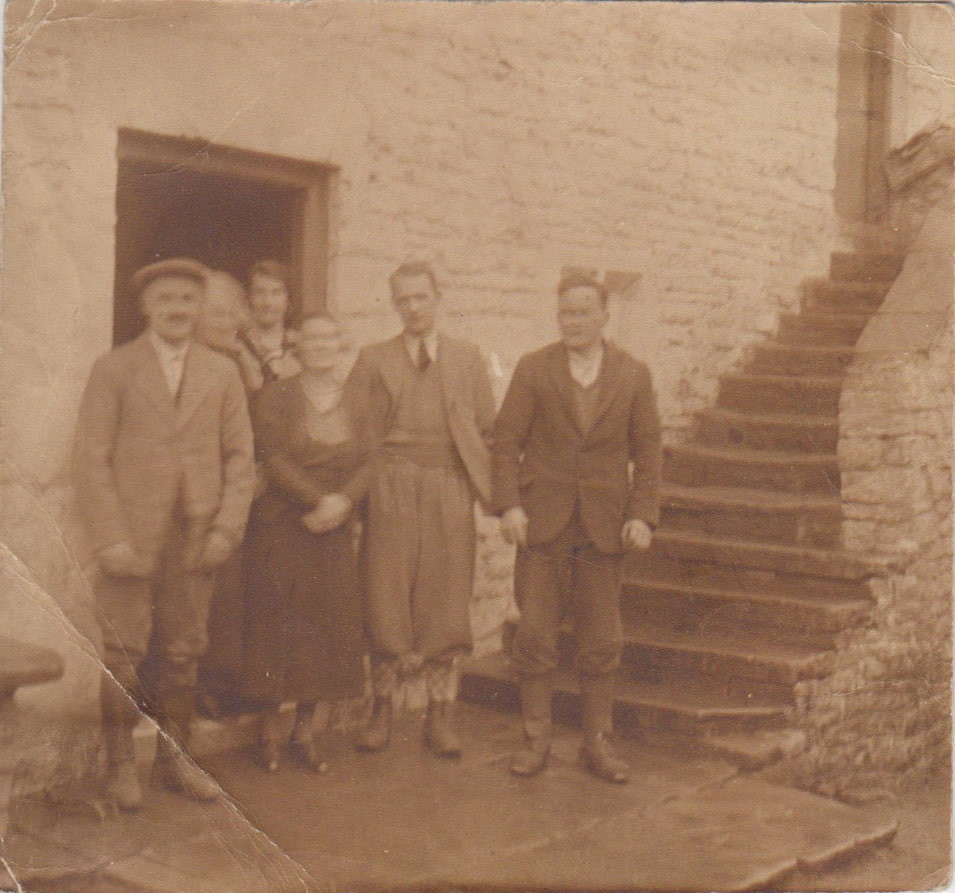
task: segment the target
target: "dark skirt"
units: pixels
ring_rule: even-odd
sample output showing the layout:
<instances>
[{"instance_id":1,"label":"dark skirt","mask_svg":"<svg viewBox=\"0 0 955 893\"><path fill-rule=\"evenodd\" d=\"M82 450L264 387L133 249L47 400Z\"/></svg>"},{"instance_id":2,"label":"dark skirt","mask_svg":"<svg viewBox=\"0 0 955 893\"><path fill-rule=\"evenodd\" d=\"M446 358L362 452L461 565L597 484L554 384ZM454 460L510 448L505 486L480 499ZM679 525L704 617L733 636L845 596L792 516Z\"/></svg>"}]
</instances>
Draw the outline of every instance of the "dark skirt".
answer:
<instances>
[{"instance_id":1,"label":"dark skirt","mask_svg":"<svg viewBox=\"0 0 955 893\"><path fill-rule=\"evenodd\" d=\"M242 690L245 697L261 702L334 700L363 694L363 657L364 651L361 604L351 526L347 524L321 535L310 533L301 522L301 510L290 505L280 512L269 512L267 518L253 511L245 553L245 587L246 593Z\"/></svg>"}]
</instances>

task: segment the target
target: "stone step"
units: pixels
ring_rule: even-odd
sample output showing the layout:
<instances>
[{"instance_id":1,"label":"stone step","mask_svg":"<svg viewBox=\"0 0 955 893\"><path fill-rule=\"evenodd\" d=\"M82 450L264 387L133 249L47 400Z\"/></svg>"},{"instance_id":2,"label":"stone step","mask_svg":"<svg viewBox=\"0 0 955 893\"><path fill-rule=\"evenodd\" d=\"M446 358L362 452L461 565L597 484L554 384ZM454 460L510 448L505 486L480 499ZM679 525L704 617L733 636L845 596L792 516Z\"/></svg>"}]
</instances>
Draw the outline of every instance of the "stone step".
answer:
<instances>
[{"instance_id":1,"label":"stone step","mask_svg":"<svg viewBox=\"0 0 955 893\"><path fill-rule=\"evenodd\" d=\"M621 611L630 622L663 625L685 633L714 629L721 630L745 629L765 641L829 648L840 631L848 626L863 626L871 614L871 599L816 595L812 586L806 586L803 594L784 594L760 591L750 592L729 587L719 588L677 583L630 571L625 579L621 596Z\"/></svg>"},{"instance_id":2,"label":"stone step","mask_svg":"<svg viewBox=\"0 0 955 893\"><path fill-rule=\"evenodd\" d=\"M686 687L702 684L730 696L751 699L769 699L777 703L789 703L793 696L792 686L801 680L820 677L832 669L834 652L792 643L771 642L755 637L748 631L709 629L690 632L680 632L662 624L626 623L624 627L620 674L629 679ZM563 665L571 666L574 650L572 636L566 633L561 636L560 652Z\"/></svg>"},{"instance_id":3,"label":"stone step","mask_svg":"<svg viewBox=\"0 0 955 893\"><path fill-rule=\"evenodd\" d=\"M751 348L746 373L762 375L803 375L815 377L841 377L853 359L854 352L851 347L835 345L783 344L775 341Z\"/></svg>"},{"instance_id":4,"label":"stone step","mask_svg":"<svg viewBox=\"0 0 955 893\"><path fill-rule=\"evenodd\" d=\"M744 735L749 732L779 729L785 723L789 708L786 703L757 698L734 697L701 685L688 688L618 677L615 688L614 722L617 733L626 736L654 734L660 736L682 738L685 742L708 735ZM506 655L499 653L467 661L462 667L460 692L462 699L516 712L520 710L517 674ZM555 684L554 713L556 720L580 724L579 687L576 674L565 667L558 671Z\"/></svg>"},{"instance_id":5,"label":"stone step","mask_svg":"<svg viewBox=\"0 0 955 893\"><path fill-rule=\"evenodd\" d=\"M756 730L744 732L704 732L701 749L709 755L722 757L744 771L755 771L775 763L785 758L799 753L805 748L806 734L800 730L791 728Z\"/></svg>"},{"instance_id":6,"label":"stone step","mask_svg":"<svg viewBox=\"0 0 955 893\"><path fill-rule=\"evenodd\" d=\"M747 374L731 374L721 377L717 406L739 411L786 413L824 415L837 415L842 385L842 376L806 376Z\"/></svg>"},{"instance_id":7,"label":"stone step","mask_svg":"<svg viewBox=\"0 0 955 893\"><path fill-rule=\"evenodd\" d=\"M840 491L840 477L837 457L832 454L759 450L712 447L693 443L684 445L672 446L664 448L664 478L667 482L688 487L710 486L776 490L792 493L816 493L836 496Z\"/></svg>"},{"instance_id":8,"label":"stone step","mask_svg":"<svg viewBox=\"0 0 955 893\"><path fill-rule=\"evenodd\" d=\"M662 495L662 524L668 528L695 530L704 534L831 549L840 541L842 516L840 499L827 496L809 496L739 488L705 487L689 488L667 485Z\"/></svg>"},{"instance_id":9,"label":"stone step","mask_svg":"<svg viewBox=\"0 0 955 893\"><path fill-rule=\"evenodd\" d=\"M817 345L840 345L851 346L855 344L870 318L870 314L850 313L830 313L818 311L806 311L799 314L781 314L777 338L781 343Z\"/></svg>"},{"instance_id":10,"label":"stone step","mask_svg":"<svg viewBox=\"0 0 955 893\"><path fill-rule=\"evenodd\" d=\"M834 280L868 282L891 282L898 276L904 262L904 255L870 252L832 252L830 259L829 275Z\"/></svg>"},{"instance_id":11,"label":"stone step","mask_svg":"<svg viewBox=\"0 0 955 893\"><path fill-rule=\"evenodd\" d=\"M840 281L818 278L805 280L802 286L802 309L813 311L871 314L879 308L893 282L870 282Z\"/></svg>"},{"instance_id":12,"label":"stone step","mask_svg":"<svg viewBox=\"0 0 955 893\"><path fill-rule=\"evenodd\" d=\"M890 566L888 561L842 552L707 536L700 533L660 528L655 533L649 550L627 554L624 579L650 579L664 580L673 585L733 590L759 594L799 597L811 594L813 598L866 599L870 597L868 580L885 574Z\"/></svg>"},{"instance_id":13,"label":"stone step","mask_svg":"<svg viewBox=\"0 0 955 893\"><path fill-rule=\"evenodd\" d=\"M701 445L720 448L731 447L785 453L795 452L835 454L839 434L838 418L830 416L823 416L741 413L723 408L713 407L701 411L695 416L694 435Z\"/></svg>"}]
</instances>

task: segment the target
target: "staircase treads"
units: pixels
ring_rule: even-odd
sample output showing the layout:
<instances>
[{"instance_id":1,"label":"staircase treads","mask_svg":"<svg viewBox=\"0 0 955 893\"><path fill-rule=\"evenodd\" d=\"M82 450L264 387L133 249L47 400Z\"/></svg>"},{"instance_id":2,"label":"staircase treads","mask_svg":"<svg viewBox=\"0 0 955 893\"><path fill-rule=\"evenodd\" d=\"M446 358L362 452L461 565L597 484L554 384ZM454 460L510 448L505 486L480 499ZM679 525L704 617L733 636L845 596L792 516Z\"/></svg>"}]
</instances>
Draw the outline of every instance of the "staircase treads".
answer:
<instances>
[{"instance_id":1,"label":"staircase treads","mask_svg":"<svg viewBox=\"0 0 955 893\"><path fill-rule=\"evenodd\" d=\"M697 413L696 433L703 446L726 449L747 449L760 452L767 451L788 454L794 452L835 455L839 430L837 416L740 412L722 407L711 407Z\"/></svg>"},{"instance_id":2,"label":"staircase treads","mask_svg":"<svg viewBox=\"0 0 955 893\"><path fill-rule=\"evenodd\" d=\"M803 309L836 312L871 313L879 308L893 282L874 282L842 281L819 278L811 278L803 282Z\"/></svg>"},{"instance_id":3,"label":"staircase treads","mask_svg":"<svg viewBox=\"0 0 955 893\"><path fill-rule=\"evenodd\" d=\"M662 501L664 505L671 501L703 507L751 508L760 511L792 511L801 510L840 511L842 501L837 497L814 494L798 494L749 488L708 486L698 487L686 487L665 483L662 489Z\"/></svg>"},{"instance_id":4,"label":"staircase treads","mask_svg":"<svg viewBox=\"0 0 955 893\"><path fill-rule=\"evenodd\" d=\"M672 665L690 663L701 668L732 674L737 672L741 677L781 684L791 684L801 679L817 676L831 665L831 654L825 651L790 644L770 643L751 634L727 630L714 630L682 632L659 625L625 623L623 637L625 650L655 652L658 656Z\"/></svg>"},{"instance_id":5,"label":"staircase treads","mask_svg":"<svg viewBox=\"0 0 955 893\"><path fill-rule=\"evenodd\" d=\"M721 378L718 405L745 411L749 410L758 412L770 409L776 413L819 414L837 415L843 380L842 376L777 375L744 373L726 375Z\"/></svg>"},{"instance_id":6,"label":"staircase treads","mask_svg":"<svg viewBox=\"0 0 955 893\"><path fill-rule=\"evenodd\" d=\"M838 546L841 530L842 516L840 499L829 496L794 494L770 490L716 487L682 487L672 484L665 484L661 500L662 511L661 524L668 528L696 530L712 535L737 537L762 542L775 542L823 548Z\"/></svg>"},{"instance_id":7,"label":"staircase treads","mask_svg":"<svg viewBox=\"0 0 955 893\"><path fill-rule=\"evenodd\" d=\"M742 732L724 732L706 733L705 740L706 750L713 755L725 758L743 770L756 770L801 751L805 745L806 734L799 729L785 728L783 729L759 729Z\"/></svg>"},{"instance_id":8,"label":"staircase treads","mask_svg":"<svg viewBox=\"0 0 955 893\"><path fill-rule=\"evenodd\" d=\"M679 617L670 617L679 610L670 606L683 600L688 606L685 611L689 617L694 610L705 617L719 617L721 612L729 618L738 615L745 617L756 614L782 627L788 619L795 628L811 627L824 631L837 631L847 624L861 622L871 610L871 600L814 594L812 587L807 587L805 594L794 595L683 585L630 572L625 578L622 602L624 613L630 615L637 613L649 614L653 611L655 597L666 604L666 622L680 623Z\"/></svg>"},{"instance_id":9,"label":"staircase treads","mask_svg":"<svg viewBox=\"0 0 955 893\"><path fill-rule=\"evenodd\" d=\"M777 490L794 493L811 493L838 494L840 490L840 475L838 459L835 454L764 450L730 446L723 447L704 444L691 443L664 447L664 479L682 486L717 486L744 487Z\"/></svg>"},{"instance_id":10,"label":"staircase treads","mask_svg":"<svg viewBox=\"0 0 955 893\"><path fill-rule=\"evenodd\" d=\"M789 344L778 342L769 342L754 347L750 353L750 359L746 366L746 372L753 374L797 376L842 377L854 355L854 349L848 345Z\"/></svg>"},{"instance_id":11,"label":"staircase treads","mask_svg":"<svg viewBox=\"0 0 955 893\"><path fill-rule=\"evenodd\" d=\"M805 311L797 315L785 313L780 316L778 338L779 343L802 344L854 345L871 317L871 314L831 313L819 311Z\"/></svg>"},{"instance_id":12,"label":"staircase treads","mask_svg":"<svg viewBox=\"0 0 955 893\"><path fill-rule=\"evenodd\" d=\"M834 280L847 281L878 282L892 281L899 275L905 259L905 255L884 253L851 251L853 252L833 252L830 257L830 266L829 275Z\"/></svg>"},{"instance_id":13,"label":"staircase treads","mask_svg":"<svg viewBox=\"0 0 955 893\"><path fill-rule=\"evenodd\" d=\"M656 531L648 554L655 552L683 561L713 564L732 567L764 569L783 573L850 581L862 581L885 574L891 566L891 561L878 557L863 556L836 550L823 550L719 538L662 528ZM639 568L639 554L631 552L631 564Z\"/></svg>"},{"instance_id":14,"label":"staircase treads","mask_svg":"<svg viewBox=\"0 0 955 893\"><path fill-rule=\"evenodd\" d=\"M774 726L786 718L788 707L784 702L748 698L723 694L711 686L698 685L687 686L645 682L620 676L615 682L615 711L623 721L692 734L700 730L702 726L710 726L713 730L735 728L741 733L755 726ZM519 709L516 671L502 652L467 661L462 668L462 697L471 700L480 700L507 709ZM565 708L579 709L579 686L577 673L562 667L556 674L555 691L558 699L563 696ZM495 689L494 683L507 688Z\"/></svg>"}]
</instances>

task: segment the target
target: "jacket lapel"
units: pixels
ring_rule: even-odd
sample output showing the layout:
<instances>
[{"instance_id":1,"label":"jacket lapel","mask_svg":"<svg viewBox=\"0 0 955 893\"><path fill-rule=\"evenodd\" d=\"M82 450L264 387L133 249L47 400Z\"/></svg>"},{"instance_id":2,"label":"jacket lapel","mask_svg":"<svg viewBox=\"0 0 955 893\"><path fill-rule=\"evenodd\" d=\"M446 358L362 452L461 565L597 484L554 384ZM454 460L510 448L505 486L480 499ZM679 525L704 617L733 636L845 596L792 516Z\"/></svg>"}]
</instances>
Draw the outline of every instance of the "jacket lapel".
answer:
<instances>
[{"instance_id":1,"label":"jacket lapel","mask_svg":"<svg viewBox=\"0 0 955 893\"><path fill-rule=\"evenodd\" d=\"M437 340L438 354L438 368L440 379L442 398L446 412L451 413L455 398L458 377L457 372L458 354L449 346L448 339L439 331Z\"/></svg>"},{"instance_id":2,"label":"jacket lapel","mask_svg":"<svg viewBox=\"0 0 955 893\"><path fill-rule=\"evenodd\" d=\"M175 413L177 426L181 428L187 423L194 414L212 385L212 375L208 369L207 358L203 353L200 345L193 343L190 347L186 355L178 399L175 403Z\"/></svg>"},{"instance_id":3,"label":"jacket lapel","mask_svg":"<svg viewBox=\"0 0 955 893\"><path fill-rule=\"evenodd\" d=\"M563 344L558 342L554 346L553 351L549 359L549 377L552 387L556 392L558 401L565 414L576 431L580 434L586 433L581 430L580 421L574 406L573 394L574 382L570 373L569 359L567 351Z\"/></svg>"},{"instance_id":4,"label":"jacket lapel","mask_svg":"<svg viewBox=\"0 0 955 893\"><path fill-rule=\"evenodd\" d=\"M175 404L164 375L156 352L149 339L148 335L144 333L137 340L139 359L136 368L134 382L136 387L149 401L160 414L171 422L175 415Z\"/></svg>"},{"instance_id":5,"label":"jacket lapel","mask_svg":"<svg viewBox=\"0 0 955 893\"><path fill-rule=\"evenodd\" d=\"M598 393L591 431L595 429L612 404L619 386L620 376L622 365L622 357L619 351L610 343L606 341L602 364L597 380Z\"/></svg>"}]
</instances>

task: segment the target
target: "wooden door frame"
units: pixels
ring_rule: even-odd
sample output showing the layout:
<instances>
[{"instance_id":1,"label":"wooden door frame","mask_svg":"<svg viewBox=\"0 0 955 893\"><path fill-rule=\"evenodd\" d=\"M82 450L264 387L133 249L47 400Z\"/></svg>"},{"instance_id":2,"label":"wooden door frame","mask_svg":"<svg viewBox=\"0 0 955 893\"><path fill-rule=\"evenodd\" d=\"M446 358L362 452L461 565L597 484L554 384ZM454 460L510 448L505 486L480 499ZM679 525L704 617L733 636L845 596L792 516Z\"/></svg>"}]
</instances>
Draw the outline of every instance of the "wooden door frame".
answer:
<instances>
[{"instance_id":1,"label":"wooden door frame","mask_svg":"<svg viewBox=\"0 0 955 893\"><path fill-rule=\"evenodd\" d=\"M333 195L337 182L338 169L334 166L247 150L194 138L176 137L124 128L118 132L117 163L146 163L195 172L201 175L221 175L268 186L292 188L299 197L296 218L293 224L291 267L296 277L303 313L325 310L330 304L330 265L333 254L332 237Z\"/></svg>"}]
</instances>

